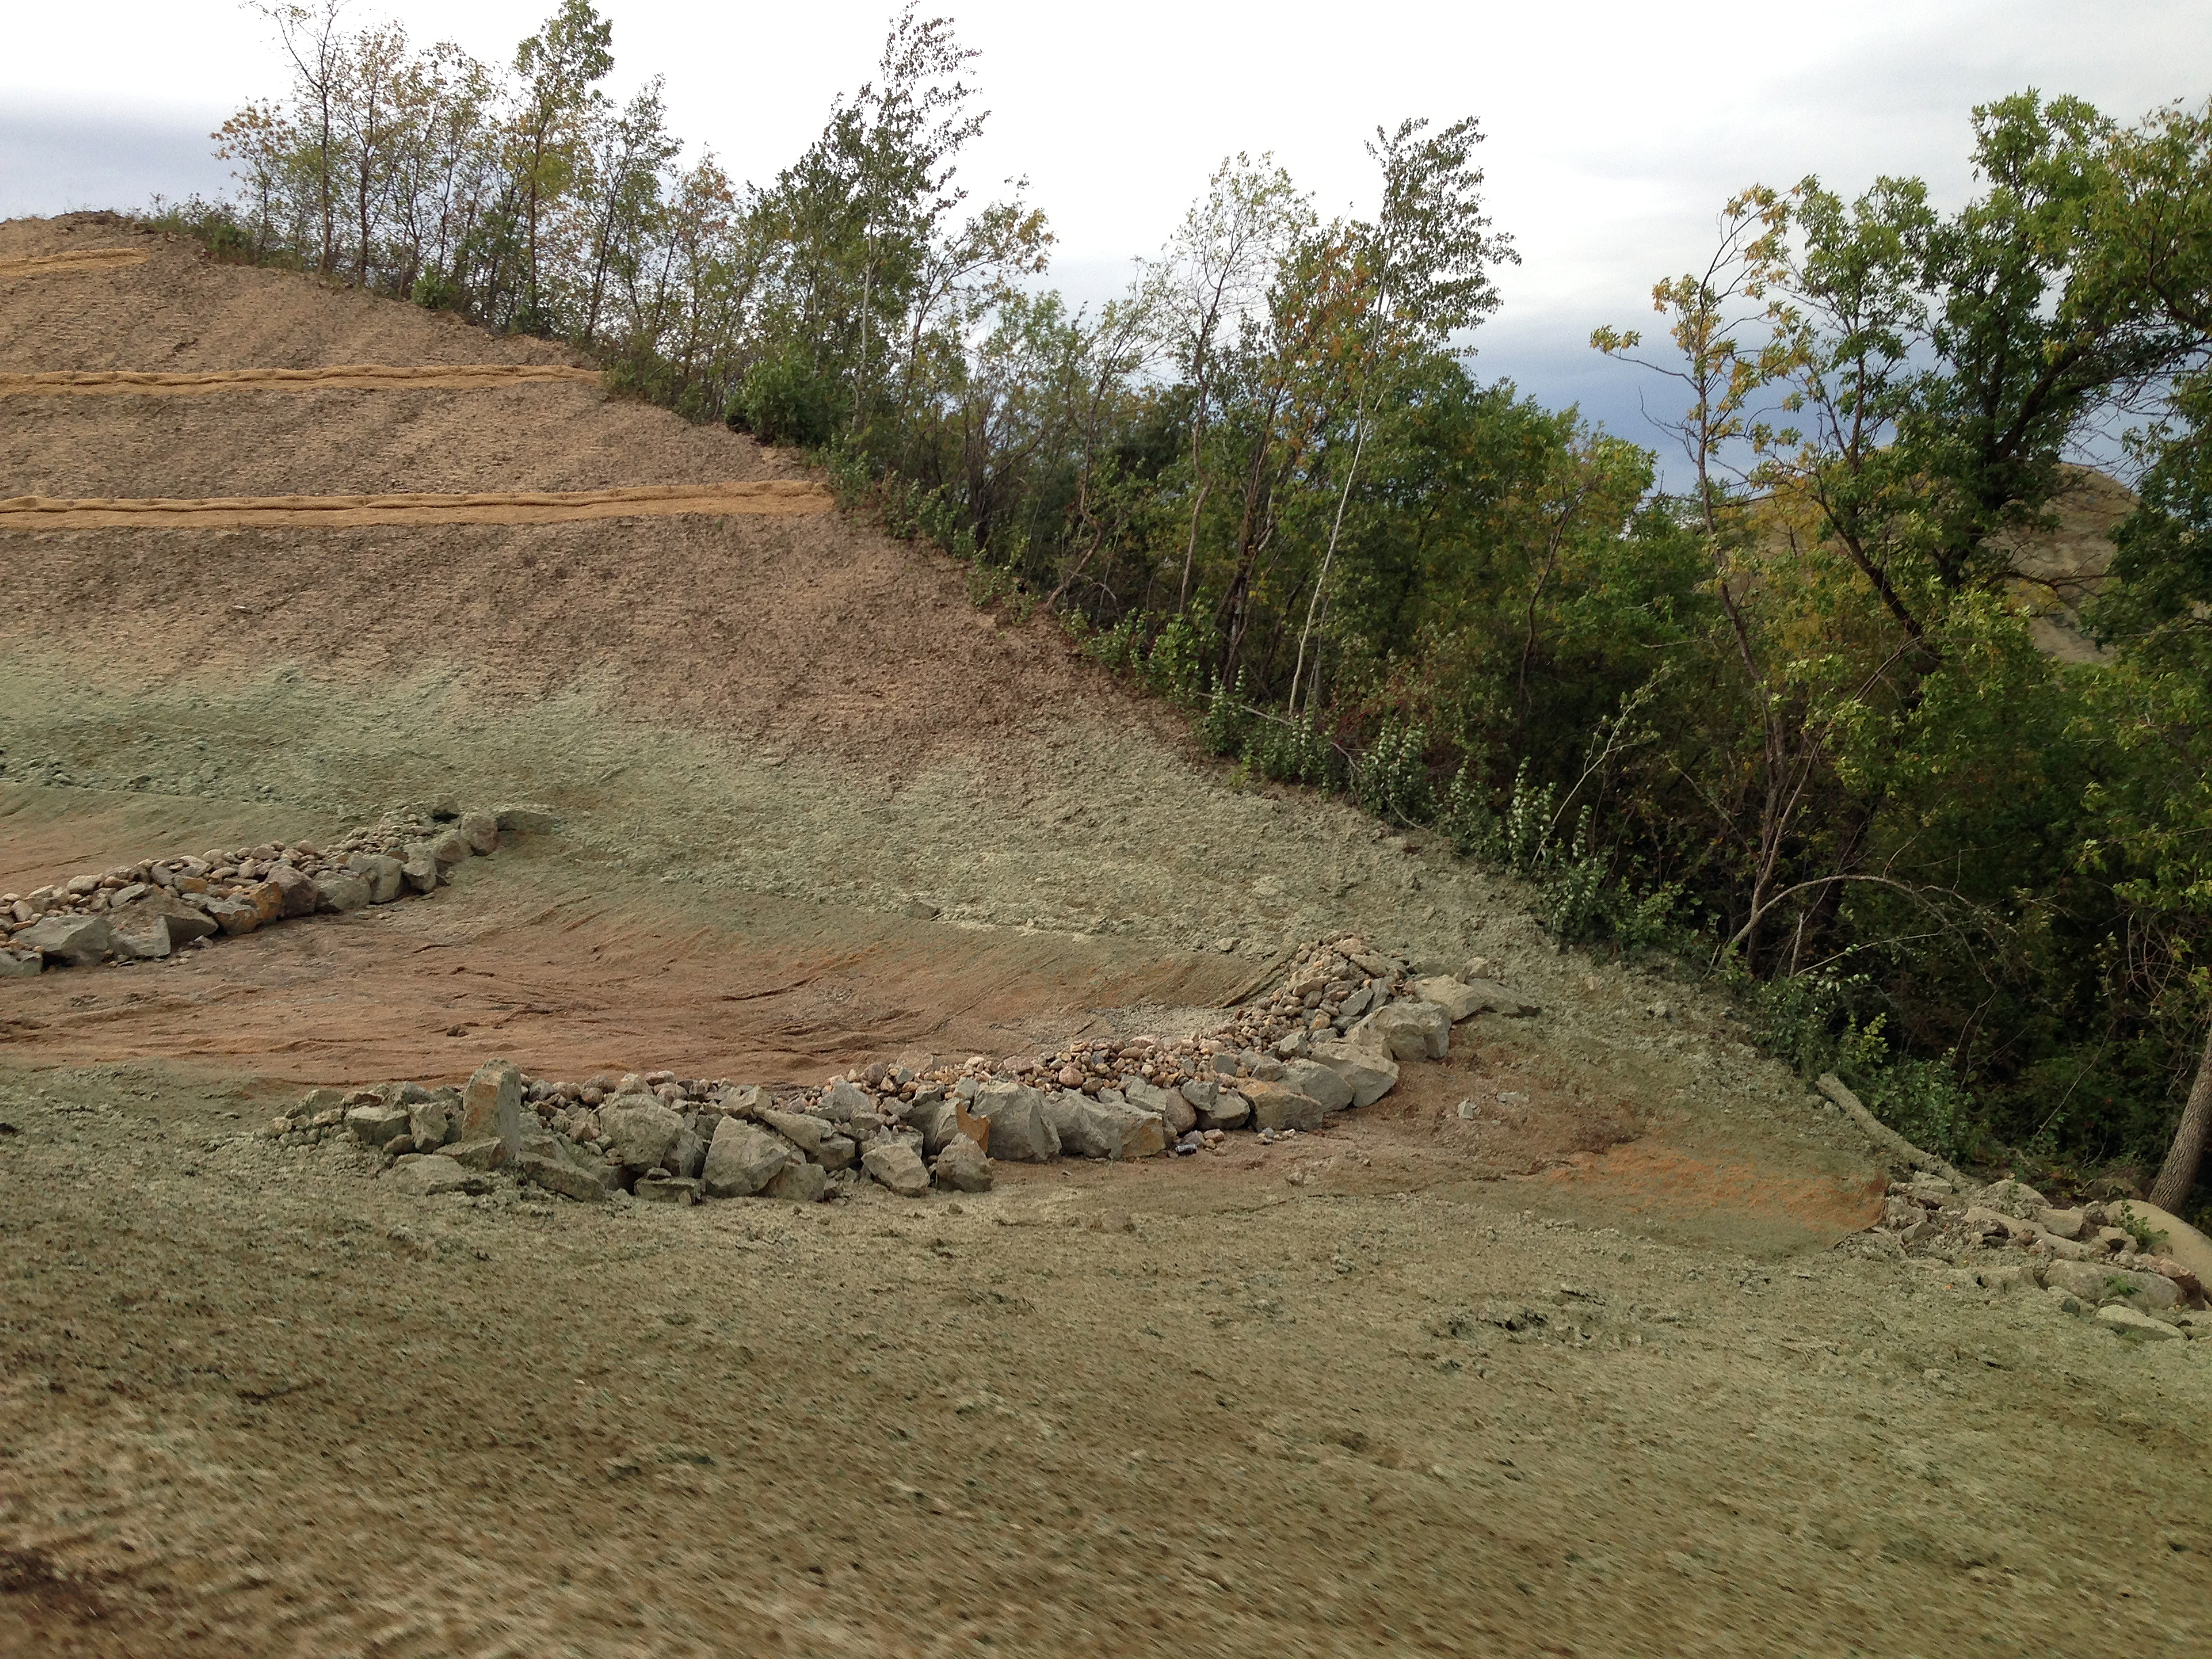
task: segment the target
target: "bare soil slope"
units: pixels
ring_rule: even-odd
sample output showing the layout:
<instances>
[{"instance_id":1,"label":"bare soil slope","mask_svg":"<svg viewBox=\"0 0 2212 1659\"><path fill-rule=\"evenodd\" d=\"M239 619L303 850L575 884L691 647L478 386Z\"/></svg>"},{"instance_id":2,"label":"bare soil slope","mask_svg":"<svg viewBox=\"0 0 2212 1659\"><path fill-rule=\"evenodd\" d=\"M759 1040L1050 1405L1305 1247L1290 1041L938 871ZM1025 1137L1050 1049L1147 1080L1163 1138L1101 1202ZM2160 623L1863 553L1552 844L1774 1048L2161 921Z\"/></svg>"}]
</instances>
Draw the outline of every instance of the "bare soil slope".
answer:
<instances>
[{"instance_id":1,"label":"bare soil slope","mask_svg":"<svg viewBox=\"0 0 2212 1659\"><path fill-rule=\"evenodd\" d=\"M1850 1127L1750 1049L1698 989L1551 950L1516 888L1329 803L1243 785L1054 637L972 610L961 570L839 515L348 527L123 527L0 532L0 891L149 856L333 831L399 799L538 800L561 820L427 901L263 932L162 963L8 981L0 1007L0 1652L107 1654L1317 1653L1826 1654L2182 1647L2203 1606L2204 1349L2126 1350L2035 1298L1825 1251L1877 1212L1883 1175ZM1350 930L1452 969L1479 951L1545 1006L1535 1020L1479 1019L1378 1107L1318 1136L1170 1164L1012 1169L985 1199L601 1213L505 1194L407 1204L337 1152L295 1157L246 1132L303 1084L457 1079L494 1052L556 1073L661 1066L775 1081L915 1051L1008 1053L1085 1031L1193 1029L1295 939ZM191 394L0 397L0 498L487 494L801 480L795 460L566 380L489 386L468 384L229 386ZM0 374L574 366L567 353L283 274L207 264L195 250L91 216L0 226Z\"/></svg>"}]
</instances>

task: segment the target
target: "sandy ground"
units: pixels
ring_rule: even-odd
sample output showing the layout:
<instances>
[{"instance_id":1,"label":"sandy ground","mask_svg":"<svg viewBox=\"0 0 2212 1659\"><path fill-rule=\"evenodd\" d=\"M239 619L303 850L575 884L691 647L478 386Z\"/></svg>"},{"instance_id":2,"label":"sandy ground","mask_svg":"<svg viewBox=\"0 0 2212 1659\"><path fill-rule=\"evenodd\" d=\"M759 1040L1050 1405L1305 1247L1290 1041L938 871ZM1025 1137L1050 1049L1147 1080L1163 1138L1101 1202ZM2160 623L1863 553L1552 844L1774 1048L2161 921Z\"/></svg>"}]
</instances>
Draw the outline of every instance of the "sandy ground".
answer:
<instances>
[{"instance_id":1,"label":"sandy ground","mask_svg":"<svg viewBox=\"0 0 2212 1659\"><path fill-rule=\"evenodd\" d=\"M2203 1628L2205 1350L2133 1347L1960 1270L1858 1262L1828 1248L1877 1212L1883 1175L1849 1126L1744 1044L1728 1010L1683 976L1552 951L1514 884L1327 803L1263 787L1194 754L1170 721L1071 654L1048 629L971 609L959 568L827 515L336 529L86 529L8 536L12 605L0 617L0 891L147 856L335 830L404 799L541 802L559 817L429 900L270 930L167 963L49 975L0 989L0 1651L175 1654L1397 1652L1688 1654L2185 1651ZM307 1084L457 1079L494 1053L555 1074L655 1065L766 1082L911 1054L1007 1053L1080 1033L1199 1027L1296 940L1351 929L1449 969L1480 952L1545 1006L1533 1020L1479 1019L1382 1103L1311 1141L1150 1166L1010 1169L988 1199L612 1212L520 1199L404 1203L340 1153L284 1154L246 1131ZM208 496L601 489L804 478L793 459L572 383L8 399L0 495ZM100 258L0 289L0 371L29 373L568 363L560 351L83 221L0 226L0 262L82 251Z\"/></svg>"},{"instance_id":2,"label":"sandy ground","mask_svg":"<svg viewBox=\"0 0 2212 1659\"><path fill-rule=\"evenodd\" d=\"M832 512L835 500L824 487L803 480L764 480L714 485L654 486L583 491L252 496L198 498L55 498L33 495L0 499L0 530L33 531L94 528L349 528L463 524L508 526L688 516L811 514Z\"/></svg>"},{"instance_id":3,"label":"sandy ground","mask_svg":"<svg viewBox=\"0 0 2212 1659\"><path fill-rule=\"evenodd\" d=\"M302 369L272 368L187 372L68 371L0 374L0 396L102 396L160 397L211 395L243 390L441 390L489 389L538 381L598 385L601 376L587 369L554 365L480 364L440 366L364 365Z\"/></svg>"}]
</instances>

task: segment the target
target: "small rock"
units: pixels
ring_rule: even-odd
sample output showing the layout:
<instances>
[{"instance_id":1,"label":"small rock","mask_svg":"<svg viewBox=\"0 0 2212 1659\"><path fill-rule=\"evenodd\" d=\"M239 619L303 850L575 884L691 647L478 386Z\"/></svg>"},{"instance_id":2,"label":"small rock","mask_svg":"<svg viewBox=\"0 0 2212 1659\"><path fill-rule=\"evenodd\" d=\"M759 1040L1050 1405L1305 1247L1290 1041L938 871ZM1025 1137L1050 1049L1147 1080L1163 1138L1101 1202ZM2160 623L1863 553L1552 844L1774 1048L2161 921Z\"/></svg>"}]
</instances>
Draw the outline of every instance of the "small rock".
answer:
<instances>
[{"instance_id":1,"label":"small rock","mask_svg":"<svg viewBox=\"0 0 2212 1659\"><path fill-rule=\"evenodd\" d=\"M757 1125L736 1117L725 1117L717 1128L708 1152L702 1170L703 1188L708 1197L721 1199L752 1196L759 1192L786 1166L801 1157L787 1142Z\"/></svg>"},{"instance_id":2,"label":"small rock","mask_svg":"<svg viewBox=\"0 0 2212 1659\"><path fill-rule=\"evenodd\" d=\"M488 1173L505 1160L506 1149L499 1139L492 1137L465 1141L458 1140L439 1149L438 1156L452 1159L465 1169Z\"/></svg>"},{"instance_id":3,"label":"small rock","mask_svg":"<svg viewBox=\"0 0 2212 1659\"><path fill-rule=\"evenodd\" d=\"M604 1202L612 1192L620 1190L619 1170L603 1159L574 1150L567 1140L542 1133L526 1136L515 1164L517 1174L544 1188L577 1201Z\"/></svg>"},{"instance_id":4,"label":"small rock","mask_svg":"<svg viewBox=\"0 0 2212 1659\"><path fill-rule=\"evenodd\" d=\"M2045 1208L2034 1218L2045 1232L2057 1239L2069 1241L2078 1240L2087 1223L2085 1210L2079 1207L2063 1210Z\"/></svg>"},{"instance_id":5,"label":"small rock","mask_svg":"<svg viewBox=\"0 0 2212 1659\"><path fill-rule=\"evenodd\" d=\"M498 807L492 814L497 831L525 834L550 834L558 827L558 817L551 809L539 805L518 804Z\"/></svg>"},{"instance_id":6,"label":"small rock","mask_svg":"<svg viewBox=\"0 0 2212 1659\"><path fill-rule=\"evenodd\" d=\"M2020 1219L2033 1219L2050 1206L2041 1194L2015 1180L2006 1179L1984 1187L1972 1195L1969 1202L2010 1218Z\"/></svg>"},{"instance_id":7,"label":"small rock","mask_svg":"<svg viewBox=\"0 0 2212 1659\"><path fill-rule=\"evenodd\" d=\"M433 1100L415 1103L410 1109L410 1135L417 1152L427 1153L443 1145L450 1132L452 1121L446 1102Z\"/></svg>"},{"instance_id":8,"label":"small rock","mask_svg":"<svg viewBox=\"0 0 2212 1659\"><path fill-rule=\"evenodd\" d=\"M792 1113L768 1108L759 1114L759 1120L799 1148L809 1160L830 1171L851 1167L858 1157L855 1144L849 1137L839 1133L830 1121L806 1113Z\"/></svg>"},{"instance_id":9,"label":"small rock","mask_svg":"<svg viewBox=\"0 0 2212 1659\"><path fill-rule=\"evenodd\" d=\"M821 1114L836 1123L848 1122L856 1112L872 1112L876 1106L875 1097L848 1081L841 1079L829 1087L822 1096Z\"/></svg>"},{"instance_id":10,"label":"small rock","mask_svg":"<svg viewBox=\"0 0 2212 1659\"><path fill-rule=\"evenodd\" d=\"M400 860L386 854L357 853L347 859L347 869L367 881L369 888L368 902L374 905L389 902L398 897L404 884L404 867Z\"/></svg>"}]
</instances>

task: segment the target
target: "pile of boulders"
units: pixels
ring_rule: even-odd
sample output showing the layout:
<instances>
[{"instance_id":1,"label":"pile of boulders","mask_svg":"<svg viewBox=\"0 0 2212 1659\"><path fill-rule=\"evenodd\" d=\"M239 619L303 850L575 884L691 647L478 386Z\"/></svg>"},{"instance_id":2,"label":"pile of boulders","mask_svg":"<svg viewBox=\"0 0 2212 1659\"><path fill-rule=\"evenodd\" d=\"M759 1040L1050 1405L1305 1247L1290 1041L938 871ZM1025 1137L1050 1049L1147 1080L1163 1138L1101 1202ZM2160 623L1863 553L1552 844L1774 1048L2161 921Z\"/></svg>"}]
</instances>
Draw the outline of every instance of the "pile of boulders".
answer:
<instances>
[{"instance_id":1,"label":"pile of boulders","mask_svg":"<svg viewBox=\"0 0 2212 1659\"><path fill-rule=\"evenodd\" d=\"M2169 1226L2187 1228L2126 1199L2059 1206L2020 1181L2007 1178L1966 1191L1930 1173L1889 1185L1881 1222L1845 1243L1878 1254L1926 1258L1950 1267L1986 1263L1985 1279L2028 1283L2127 1334L2212 1334L2212 1322L2181 1321L2184 1312L2207 1308L2206 1291L2197 1271L2159 1248Z\"/></svg>"},{"instance_id":2,"label":"pile of boulders","mask_svg":"<svg viewBox=\"0 0 2212 1659\"><path fill-rule=\"evenodd\" d=\"M0 977L35 975L48 968L161 960L181 950L317 913L343 913L434 891L470 856L495 851L501 833L550 830L551 815L531 806L463 813L447 801L391 813L375 824L350 831L325 849L306 842L276 843L157 860L82 875L23 894L0 893Z\"/></svg>"},{"instance_id":3,"label":"pile of boulders","mask_svg":"<svg viewBox=\"0 0 2212 1659\"><path fill-rule=\"evenodd\" d=\"M812 1087L747 1085L652 1072L565 1081L526 1077L503 1060L485 1066L460 1090L399 1082L343 1093L319 1089L269 1127L288 1146L343 1136L375 1152L407 1191L482 1191L499 1168L563 1196L592 1201L617 1192L666 1203L754 1196L809 1202L871 1179L900 1195L988 1190L993 1159L1037 1163L1064 1157L1119 1160L1218 1151L1239 1131L1271 1141L1320 1129L1333 1114L1372 1103L1396 1085L1401 1060L1445 1058L1453 1024L1483 1012L1534 1014L1536 1006L1487 977L1413 976L1407 963L1349 938L1305 947L1290 960L1281 988L1212 1035L1166 1040L1151 1035L1077 1042L1055 1051L911 1066L878 1063Z\"/></svg>"}]
</instances>

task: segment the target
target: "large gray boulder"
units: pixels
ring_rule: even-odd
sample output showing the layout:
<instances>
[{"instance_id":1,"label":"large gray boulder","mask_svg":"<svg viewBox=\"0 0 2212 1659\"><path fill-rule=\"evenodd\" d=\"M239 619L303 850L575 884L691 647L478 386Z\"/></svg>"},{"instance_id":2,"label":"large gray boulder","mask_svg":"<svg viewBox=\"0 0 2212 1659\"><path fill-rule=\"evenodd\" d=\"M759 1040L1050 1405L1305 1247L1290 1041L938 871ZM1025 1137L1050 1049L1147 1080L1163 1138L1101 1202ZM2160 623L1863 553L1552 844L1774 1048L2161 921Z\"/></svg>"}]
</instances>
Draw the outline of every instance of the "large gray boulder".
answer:
<instances>
[{"instance_id":1,"label":"large gray boulder","mask_svg":"<svg viewBox=\"0 0 2212 1659\"><path fill-rule=\"evenodd\" d=\"M932 1179L920 1156L903 1142L884 1139L869 1147L862 1156L862 1165L868 1175L901 1197L918 1198L927 1194Z\"/></svg>"},{"instance_id":2,"label":"large gray boulder","mask_svg":"<svg viewBox=\"0 0 2212 1659\"><path fill-rule=\"evenodd\" d=\"M49 960L76 966L95 965L107 955L113 944L113 932L108 921L100 915L50 915L15 936L14 944L17 949L37 949Z\"/></svg>"},{"instance_id":3,"label":"large gray boulder","mask_svg":"<svg viewBox=\"0 0 2212 1659\"><path fill-rule=\"evenodd\" d=\"M2158 1273L2133 1271L2100 1262L2058 1261L2049 1263L2043 1271L2045 1285L2066 1291L2086 1302L2096 1303L2109 1296L2120 1296L2152 1309L2171 1309L2179 1304L2180 1291L2172 1280Z\"/></svg>"},{"instance_id":4,"label":"large gray boulder","mask_svg":"<svg viewBox=\"0 0 2212 1659\"><path fill-rule=\"evenodd\" d=\"M1179 1136L1196 1126L1195 1109L1181 1092L1161 1088L1134 1076L1124 1076L1120 1082L1120 1091L1127 1103L1141 1111L1156 1114L1163 1118L1174 1135Z\"/></svg>"},{"instance_id":5,"label":"large gray boulder","mask_svg":"<svg viewBox=\"0 0 2212 1659\"><path fill-rule=\"evenodd\" d=\"M599 1109L602 1140L624 1170L639 1174L660 1167L674 1147L683 1128L683 1119L672 1109L645 1095L618 1096Z\"/></svg>"},{"instance_id":6,"label":"large gray boulder","mask_svg":"<svg viewBox=\"0 0 2212 1659\"><path fill-rule=\"evenodd\" d=\"M399 896L404 884L404 867L400 860L388 855L365 852L352 854L347 860L347 867L351 872L360 876L369 884L369 903L379 904L392 902Z\"/></svg>"},{"instance_id":7,"label":"large gray boulder","mask_svg":"<svg viewBox=\"0 0 2212 1659\"><path fill-rule=\"evenodd\" d=\"M993 1181L990 1161L973 1139L963 1133L954 1133L934 1159L932 1168L933 1182L941 1190L973 1194L990 1191Z\"/></svg>"},{"instance_id":8,"label":"large gray boulder","mask_svg":"<svg viewBox=\"0 0 2212 1659\"><path fill-rule=\"evenodd\" d=\"M395 1105L379 1104L357 1106L346 1113L344 1121L347 1127L362 1146L379 1149L392 1139L410 1132L410 1116L409 1108Z\"/></svg>"},{"instance_id":9,"label":"large gray boulder","mask_svg":"<svg viewBox=\"0 0 2212 1659\"><path fill-rule=\"evenodd\" d=\"M1443 1007L1454 1024L1482 1012L1493 1012L1512 1018L1540 1013L1540 1006L1494 980L1485 977L1473 977L1462 980L1439 975L1414 979L1410 988L1417 997Z\"/></svg>"},{"instance_id":10,"label":"large gray boulder","mask_svg":"<svg viewBox=\"0 0 2212 1659\"><path fill-rule=\"evenodd\" d=\"M1398 1061L1388 1052L1364 1040L1319 1042L1314 1045L1314 1059L1336 1073L1352 1091L1352 1106L1363 1108L1384 1096L1399 1080Z\"/></svg>"},{"instance_id":11,"label":"large gray boulder","mask_svg":"<svg viewBox=\"0 0 2212 1659\"><path fill-rule=\"evenodd\" d=\"M0 978L27 977L38 975L44 969L43 957L34 951L19 953L10 949L0 949Z\"/></svg>"},{"instance_id":12,"label":"large gray boulder","mask_svg":"<svg viewBox=\"0 0 2212 1659\"><path fill-rule=\"evenodd\" d=\"M286 919L309 915L315 911L319 900L316 886L312 879L294 866L280 862L270 866L266 884L276 888L280 896L280 916Z\"/></svg>"},{"instance_id":13,"label":"large gray boulder","mask_svg":"<svg viewBox=\"0 0 2212 1659\"><path fill-rule=\"evenodd\" d=\"M328 870L313 878L317 910L345 915L365 908L370 902L371 888L368 879L349 871Z\"/></svg>"},{"instance_id":14,"label":"large gray boulder","mask_svg":"<svg viewBox=\"0 0 2212 1659\"><path fill-rule=\"evenodd\" d=\"M709 1198L749 1197L759 1194L787 1164L801 1160L799 1153L787 1142L756 1124L736 1117L723 1118L708 1150L702 1172L703 1190Z\"/></svg>"},{"instance_id":15,"label":"large gray boulder","mask_svg":"<svg viewBox=\"0 0 2212 1659\"><path fill-rule=\"evenodd\" d=\"M786 1165L762 1188L762 1195L783 1201L803 1204L817 1201L825 1196L829 1188L829 1174L819 1164L801 1160Z\"/></svg>"},{"instance_id":16,"label":"large gray boulder","mask_svg":"<svg viewBox=\"0 0 2212 1659\"><path fill-rule=\"evenodd\" d=\"M991 1082L978 1089L972 1109L975 1115L990 1121L989 1150L994 1158L1018 1162L1043 1162L1059 1155L1060 1139L1042 1109L1042 1096L1034 1088L1010 1082Z\"/></svg>"},{"instance_id":17,"label":"large gray boulder","mask_svg":"<svg viewBox=\"0 0 2212 1659\"><path fill-rule=\"evenodd\" d=\"M495 1059L477 1068L463 1090L459 1118L453 1138L457 1142L468 1143L488 1139L497 1141L501 1149L496 1162L503 1163L514 1158L520 1150L523 1116L521 1073L513 1063Z\"/></svg>"},{"instance_id":18,"label":"large gray boulder","mask_svg":"<svg viewBox=\"0 0 2212 1659\"><path fill-rule=\"evenodd\" d=\"M1235 1090L1223 1089L1218 1092L1212 1104L1196 1112L1196 1127L1201 1129L1231 1130L1241 1127L1251 1117L1252 1109L1248 1097Z\"/></svg>"},{"instance_id":19,"label":"large gray boulder","mask_svg":"<svg viewBox=\"0 0 2212 1659\"><path fill-rule=\"evenodd\" d=\"M821 1115L835 1122L849 1122L856 1112L875 1112L877 1104L873 1096L848 1081L841 1080L824 1090L821 1103Z\"/></svg>"},{"instance_id":20,"label":"large gray boulder","mask_svg":"<svg viewBox=\"0 0 2212 1659\"><path fill-rule=\"evenodd\" d=\"M1447 1055L1451 1023L1443 1007L1428 1001L1386 1003L1363 1019L1347 1035L1348 1042L1366 1038L1399 1060L1443 1060Z\"/></svg>"},{"instance_id":21,"label":"large gray boulder","mask_svg":"<svg viewBox=\"0 0 2212 1659\"><path fill-rule=\"evenodd\" d=\"M1251 1079L1245 1082L1241 1091L1250 1103L1255 1128L1280 1131L1290 1129L1310 1132L1322 1128L1325 1113L1321 1103L1286 1084Z\"/></svg>"},{"instance_id":22,"label":"large gray boulder","mask_svg":"<svg viewBox=\"0 0 2212 1659\"><path fill-rule=\"evenodd\" d=\"M599 1156L578 1150L564 1138L537 1131L526 1136L514 1165L518 1176L549 1191L582 1203L603 1201L620 1188L620 1170Z\"/></svg>"},{"instance_id":23,"label":"large gray boulder","mask_svg":"<svg viewBox=\"0 0 2212 1659\"><path fill-rule=\"evenodd\" d=\"M1284 1082L1319 1102L1326 1112L1343 1111L1353 1104L1354 1094L1352 1087L1339 1073L1325 1064L1309 1059L1295 1059L1285 1062Z\"/></svg>"}]
</instances>

